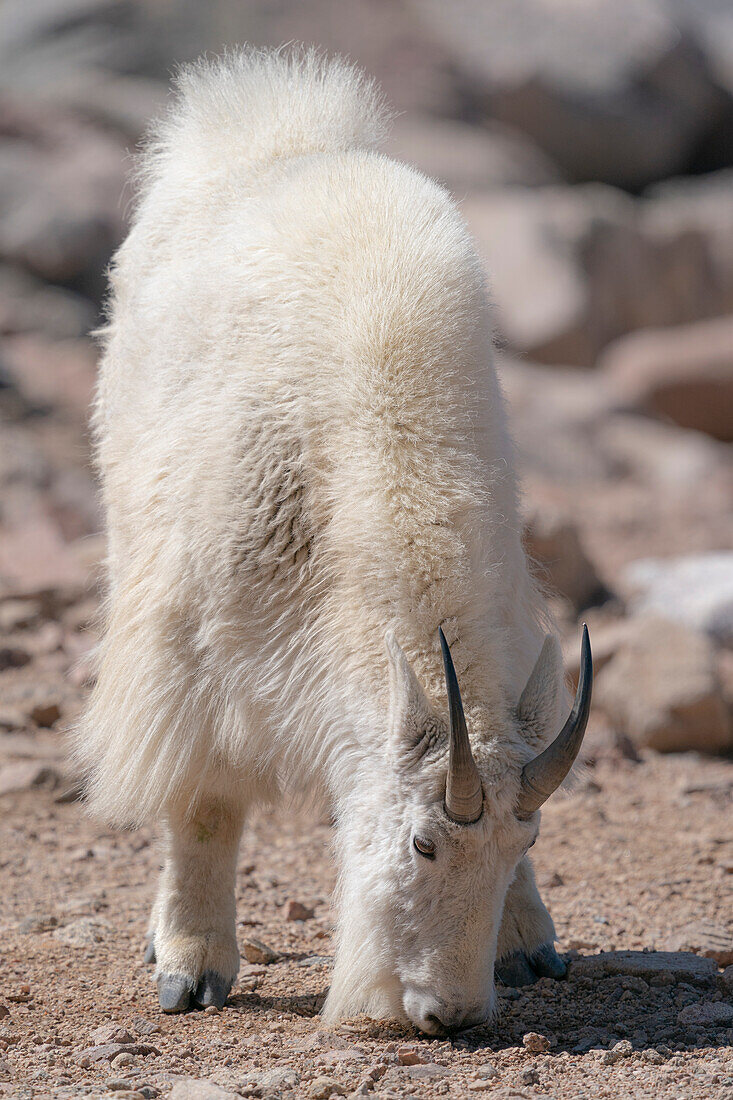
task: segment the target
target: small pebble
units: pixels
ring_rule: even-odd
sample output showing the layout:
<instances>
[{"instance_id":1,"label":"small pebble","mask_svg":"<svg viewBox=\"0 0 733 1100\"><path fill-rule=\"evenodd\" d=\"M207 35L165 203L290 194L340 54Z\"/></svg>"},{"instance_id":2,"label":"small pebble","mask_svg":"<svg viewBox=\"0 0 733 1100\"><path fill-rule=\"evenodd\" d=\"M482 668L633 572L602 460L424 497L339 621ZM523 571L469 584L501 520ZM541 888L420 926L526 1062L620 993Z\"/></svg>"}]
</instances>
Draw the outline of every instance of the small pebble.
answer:
<instances>
[{"instance_id":1,"label":"small pebble","mask_svg":"<svg viewBox=\"0 0 733 1100\"><path fill-rule=\"evenodd\" d=\"M111 1064L116 1067L123 1067L133 1065L135 1060L131 1053L123 1051L115 1056L112 1060Z\"/></svg>"},{"instance_id":2,"label":"small pebble","mask_svg":"<svg viewBox=\"0 0 733 1100\"><path fill-rule=\"evenodd\" d=\"M621 1040L610 1049L603 1054L601 1061L602 1065L611 1065L615 1064L621 1060L628 1057L632 1054L633 1050L631 1042L627 1040Z\"/></svg>"},{"instance_id":3,"label":"small pebble","mask_svg":"<svg viewBox=\"0 0 733 1100\"><path fill-rule=\"evenodd\" d=\"M278 957L278 953L261 941L253 938L248 938L243 942L242 951L247 962L251 964L267 965L276 961ZM299 919L297 918L288 918L291 919Z\"/></svg>"},{"instance_id":4,"label":"small pebble","mask_svg":"<svg viewBox=\"0 0 733 1100\"><path fill-rule=\"evenodd\" d=\"M346 1095L347 1090L338 1082L334 1078L326 1076L319 1076L313 1080L310 1086L308 1095L314 1100L327 1100L334 1095L341 1096Z\"/></svg>"},{"instance_id":5,"label":"small pebble","mask_svg":"<svg viewBox=\"0 0 733 1100\"><path fill-rule=\"evenodd\" d=\"M523 1045L525 1049L533 1053L543 1053L549 1051L550 1047L549 1039L544 1035L534 1032L528 1032L523 1037Z\"/></svg>"},{"instance_id":6,"label":"small pebble","mask_svg":"<svg viewBox=\"0 0 733 1100\"><path fill-rule=\"evenodd\" d=\"M290 921L301 920L307 920L313 917L315 911L300 902L290 898L287 903L285 909L285 918Z\"/></svg>"},{"instance_id":7,"label":"small pebble","mask_svg":"<svg viewBox=\"0 0 733 1100\"><path fill-rule=\"evenodd\" d=\"M428 1060L421 1055L414 1047L405 1046L399 1048L395 1053L400 1064L407 1066L422 1064L426 1064Z\"/></svg>"},{"instance_id":8,"label":"small pebble","mask_svg":"<svg viewBox=\"0 0 733 1100\"><path fill-rule=\"evenodd\" d=\"M487 1080L496 1079L499 1075L499 1070L492 1063L486 1062L488 1063L483 1063L477 1067L477 1073L479 1077Z\"/></svg>"}]
</instances>

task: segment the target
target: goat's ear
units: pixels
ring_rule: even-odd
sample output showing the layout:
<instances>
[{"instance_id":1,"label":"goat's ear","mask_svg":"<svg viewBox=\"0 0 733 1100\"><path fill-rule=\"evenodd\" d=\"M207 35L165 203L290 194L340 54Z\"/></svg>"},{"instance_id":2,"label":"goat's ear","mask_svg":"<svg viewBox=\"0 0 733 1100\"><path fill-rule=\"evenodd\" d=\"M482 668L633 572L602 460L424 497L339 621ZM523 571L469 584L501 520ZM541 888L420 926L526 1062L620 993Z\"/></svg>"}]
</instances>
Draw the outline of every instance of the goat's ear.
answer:
<instances>
[{"instance_id":1,"label":"goat's ear","mask_svg":"<svg viewBox=\"0 0 733 1100\"><path fill-rule=\"evenodd\" d=\"M559 643L555 637L548 634L545 638L541 651L517 705L517 716L522 726L533 733L541 735L554 729L558 702L558 694L562 678L562 657Z\"/></svg>"},{"instance_id":2,"label":"goat's ear","mask_svg":"<svg viewBox=\"0 0 733 1100\"><path fill-rule=\"evenodd\" d=\"M406 656L397 641L394 634L390 630L385 638L390 667L390 737L391 747L398 752L410 751L415 748L424 735L431 716L430 704L419 681Z\"/></svg>"}]
</instances>

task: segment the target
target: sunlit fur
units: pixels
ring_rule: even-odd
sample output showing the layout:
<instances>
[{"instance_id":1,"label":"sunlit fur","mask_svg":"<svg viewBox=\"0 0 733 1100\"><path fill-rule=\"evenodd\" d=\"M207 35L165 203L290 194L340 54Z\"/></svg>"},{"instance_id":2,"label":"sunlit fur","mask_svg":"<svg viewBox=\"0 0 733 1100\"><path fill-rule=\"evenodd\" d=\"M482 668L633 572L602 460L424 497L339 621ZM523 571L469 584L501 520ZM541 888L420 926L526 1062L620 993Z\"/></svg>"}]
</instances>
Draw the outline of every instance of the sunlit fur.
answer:
<instances>
[{"instance_id":1,"label":"sunlit fur","mask_svg":"<svg viewBox=\"0 0 733 1100\"><path fill-rule=\"evenodd\" d=\"M541 695L518 717L516 705L542 645L544 610L521 549L512 450L493 362L490 311L480 265L456 204L440 186L375 150L389 120L376 89L352 68L309 52L243 52L183 70L175 102L143 159L140 197L131 232L116 256L95 415L96 446L109 534L109 596L97 685L74 742L93 811L119 826L160 818L169 834L169 859L154 917L159 969L195 977L204 966L236 971L231 874L242 812L284 790L326 793L336 814L340 885L339 947L327 1017L364 1010L411 1017L427 1029L431 995L465 1018L492 1010L494 955L506 890L538 824L518 822L513 813L520 767L556 731L561 674L556 645L545 649ZM446 702L437 630L441 624L450 643L486 797L483 818L471 828L450 824L442 810L446 768ZM524 861L505 946L531 948L554 934ZM436 841L436 860L424 860L412 846L415 831ZM186 883L217 912L193 914Z\"/></svg>"}]
</instances>

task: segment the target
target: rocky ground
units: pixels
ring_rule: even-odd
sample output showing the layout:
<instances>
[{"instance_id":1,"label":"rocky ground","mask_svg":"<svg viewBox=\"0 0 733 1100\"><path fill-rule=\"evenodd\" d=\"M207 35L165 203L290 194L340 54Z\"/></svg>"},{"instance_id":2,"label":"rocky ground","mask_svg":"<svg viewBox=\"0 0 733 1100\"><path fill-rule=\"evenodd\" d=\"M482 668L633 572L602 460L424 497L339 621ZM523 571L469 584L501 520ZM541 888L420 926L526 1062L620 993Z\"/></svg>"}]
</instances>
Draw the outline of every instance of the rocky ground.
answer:
<instances>
[{"instance_id":1,"label":"rocky ground","mask_svg":"<svg viewBox=\"0 0 733 1100\"><path fill-rule=\"evenodd\" d=\"M716 1098L733 1096L733 961L731 808L733 754L733 18L721 0L455 1L450 20L438 0L266 3L123 0L6 0L0 35L0 1092L8 1096L165 1096L193 1100L233 1097L423 1096ZM501 992L498 1020L452 1040L427 1040L393 1023L354 1019L329 1032L319 1021L333 954L329 825L316 814L280 813L255 820L240 855L238 914L243 968L225 1010L162 1017L141 949L159 861L154 832L108 833L86 819L63 752L63 731L76 717L94 675L104 543L89 455L88 412L97 362L89 331L99 321L105 265L125 230L130 194L124 177L146 121L164 104L171 61L245 38L263 44L303 38L353 55L381 80L399 112L388 148L451 187L477 240L496 299L499 363L525 488L526 544L552 600L571 681L577 672L580 621L589 623L598 677L577 792L548 803L534 862L570 965L568 980Z\"/></svg>"},{"instance_id":2,"label":"rocky ground","mask_svg":"<svg viewBox=\"0 0 733 1100\"><path fill-rule=\"evenodd\" d=\"M548 803L535 861L542 890L556 920L561 950L571 959L568 979L518 990L500 987L498 1020L450 1041L425 1039L395 1023L356 1019L329 1031L317 1016L328 987L333 947L328 823L287 813L259 817L247 834L240 860L237 919L243 967L226 1008L167 1018L159 1012L150 969L142 963L144 935L159 859L153 831L113 834L92 826L61 786L54 787L54 768L30 755L52 739L36 733L27 747L27 770L36 769L36 787L3 796L2 913L3 960L0 977L0 1092L14 1097L135 1096L173 1095L178 1100L226 1100L235 1096L417 1095L421 1096L574 1097L716 1098L733 1096L733 939L729 926L733 846L729 830L733 764L689 754L665 756L646 751L638 763L617 750L589 769L578 793Z\"/></svg>"}]
</instances>

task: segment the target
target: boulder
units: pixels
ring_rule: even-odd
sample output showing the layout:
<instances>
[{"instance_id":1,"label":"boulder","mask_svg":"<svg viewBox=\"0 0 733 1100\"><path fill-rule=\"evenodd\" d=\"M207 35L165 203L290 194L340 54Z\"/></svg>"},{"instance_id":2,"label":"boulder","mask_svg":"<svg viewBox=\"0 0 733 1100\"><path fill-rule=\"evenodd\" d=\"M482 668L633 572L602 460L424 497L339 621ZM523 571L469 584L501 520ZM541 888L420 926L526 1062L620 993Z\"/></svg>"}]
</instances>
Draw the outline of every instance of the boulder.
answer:
<instances>
[{"instance_id":1,"label":"boulder","mask_svg":"<svg viewBox=\"0 0 733 1100\"><path fill-rule=\"evenodd\" d=\"M0 796L22 792L41 787L54 788L58 783L60 778L59 773L55 768L40 760L38 761L20 761L6 764L0 767Z\"/></svg>"},{"instance_id":2,"label":"boulder","mask_svg":"<svg viewBox=\"0 0 733 1100\"><path fill-rule=\"evenodd\" d=\"M733 730L717 673L713 647L707 637L671 620L658 617L637 619L635 629L597 676L593 702L637 745L664 751L726 752L733 746Z\"/></svg>"},{"instance_id":3,"label":"boulder","mask_svg":"<svg viewBox=\"0 0 733 1100\"><path fill-rule=\"evenodd\" d=\"M600 185L507 189L469 195L461 208L476 239L497 306L499 333L511 349L539 362L577 366L592 366L601 350L614 339L641 328L684 324L733 311L733 173L716 173L709 179L680 182L674 189L657 189L651 198L636 200L611 187Z\"/></svg>"},{"instance_id":4,"label":"boulder","mask_svg":"<svg viewBox=\"0 0 733 1100\"><path fill-rule=\"evenodd\" d=\"M657 325L672 325L733 312L733 169L729 168L705 174L668 180L649 189L639 206L640 228L646 240L662 255L666 255L668 266L663 283L655 290L650 287L647 292L653 299L657 316L647 323Z\"/></svg>"},{"instance_id":5,"label":"boulder","mask_svg":"<svg viewBox=\"0 0 733 1100\"><path fill-rule=\"evenodd\" d=\"M72 117L51 109L5 98L0 101L0 130L14 138L0 145L0 260L18 266L47 281L83 287L90 296L98 298L102 290L102 272L123 234L125 202L124 194L127 165L125 145L105 131L82 123Z\"/></svg>"},{"instance_id":6,"label":"boulder","mask_svg":"<svg viewBox=\"0 0 733 1100\"><path fill-rule=\"evenodd\" d=\"M462 200L466 193L512 186L536 186L557 183L561 179L557 169L536 146L519 132L493 122L480 127L457 121L426 116L416 117L401 116L394 123L385 150L390 155L415 166L451 190Z\"/></svg>"},{"instance_id":7,"label":"boulder","mask_svg":"<svg viewBox=\"0 0 733 1100\"><path fill-rule=\"evenodd\" d=\"M577 527L571 519L557 510L534 501L530 508L530 512L526 518L524 532L524 546L531 560L537 565L540 578L550 589L569 600L576 609L581 609L603 596L605 590L592 563L586 555Z\"/></svg>"},{"instance_id":8,"label":"boulder","mask_svg":"<svg viewBox=\"0 0 733 1100\"><path fill-rule=\"evenodd\" d=\"M728 1028L733 1025L733 1005L722 1002L703 1002L689 1005L680 1012L677 1017L678 1024L685 1027L716 1028L724 1027Z\"/></svg>"},{"instance_id":9,"label":"boulder","mask_svg":"<svg viewBox=\"0 0 733 1100\"><path fill-rule=\"evenodd\" d=\"M600 357L597 365L603 372L611 394L626 408L652 415L727 442L733 441L733 315L665 329L650 329L625 336L611 344Z\"/></svg>"},{"instance_id":10,"label":"boulder","mask_svg":"<svg viewBox=\"0 0 733 1100\"><path fill-rule=\"evenodd\" d=\"M503 353L497 356L497 369L508 404L512 432L517 444L517 458L522 474L540 475L552 483L572 489L575 483L594 479L603 480L614 476L614 463L609 463L595 442L608 414L609 404L597 377L589 373L556 367L550 370L545 367L520 361Z\"/></svg>"},{"instance_id":11,"label":"boulder","mask_svg":"<svg viewBox=\"0 0 733 1100\"><path fill-rule=\"evenodd\" d=\"M698 431L681 429L677 426L632 413L611 411L595 426L594 439L596 447L607 459L617 476L631 479L635 482L675 496L692 493L699 495L700 485L727 473L733 476L733 466L728 448Z\"/></svg>"},{"instance_id":12,"label":"boulder","mask_svg":"<svg viewBox=\"0 0 733 1100\"><path fill-rule=\"evenodd\" d=\"M97 312L92 303L68 290L42 283L19 269L0 265L0 336L32 332L41 333L55 340L80 337L88 334L97 321Z\"/></svg>"},{"instance_id":13,"label":"boulder","mask_svg":"<svg viewBox=\"0 0 733 1100\"><path fill-rule=\"evenodd\" d=\"M588 234L591 209L600 219L602 206L613 221L622 216L620 211L629 201L602 187L591 197L586 189L542 188L538 190L506 190L485 195L469 195L461 207L486 266L487 276L497 308L497 323L501 337L511 349L540 362L592 365L599 344L592 331L589 291L580 256L580 241Z\"/></svg>"},{"instance_id":14,"label":"boulder","mask_svg":"<svg viewBox=\"0 0 733 1100\"><path fill-rule=\"evenodd\" d=\"M623 591L627 595L631 612L660 614L708 635L715 643L733 648L733 552L719 551L667 559L644 559L633 562L621 573L620 582Z\"/></svg>"},{"instance_id":15,"label":"boulder","mask_svg":"<svg viewBox=\"0 0 733 1100\"><path fill-rule=\"evenodd\" d=\"M599 979L618 975L643 978L647 981L659 979L692 984L715 984L717 968L713 960L682 952L634 951L610 951L570 960L567 977L572 981L582 978Z\"/></svg>"},{"instance_id":16,"label":"boulder","mask_svg":"<svg viewBox=\"0 0 733 1100\"><path fill-rule=\"evenodd\" d=\"M601 179L632 190L682 170L693 156L697 144L725 114L727 103L694 32L676 17L664 0L626 0L621 8L614 0L552 0L457 0L449 6L440 0L412 0L417 17L432 30L433 35L450 53L468 98L482 113L523 130L557 163L569 178L577 181Z\"/></svg>"}]
</instances>

